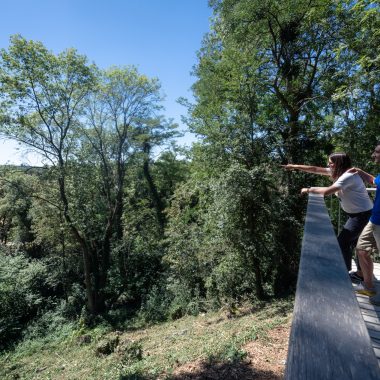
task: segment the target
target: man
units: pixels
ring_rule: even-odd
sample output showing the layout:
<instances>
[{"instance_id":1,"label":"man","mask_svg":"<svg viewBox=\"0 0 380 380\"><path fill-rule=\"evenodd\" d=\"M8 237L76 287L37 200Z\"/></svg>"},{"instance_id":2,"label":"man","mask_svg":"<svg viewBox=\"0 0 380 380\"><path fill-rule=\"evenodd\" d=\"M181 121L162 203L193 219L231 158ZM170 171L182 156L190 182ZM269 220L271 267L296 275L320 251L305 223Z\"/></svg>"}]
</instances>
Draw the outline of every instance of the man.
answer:
<instances>
[{"instance_id":1,"label":"man","mask_svg":"<svg viewBox=\"0 0 380 380\"><path fill-rule=\"evenodd\" d=\"M359 238L356 248L357 254L362 271L364 280L355 289L356 292L370 297L370 302L374 304L380 304L380 293L377 297L373 279L373 261L371 257L371 253L380 247L380 174L375 177L361 170L361 169L354 168L350 171L358 173L364 182L376 185L376 194L374 204L369 222L364 228ZM380 143L379 141L372 155L372 157L375 163L380 164Z\"/></svg>"}]
</instances>

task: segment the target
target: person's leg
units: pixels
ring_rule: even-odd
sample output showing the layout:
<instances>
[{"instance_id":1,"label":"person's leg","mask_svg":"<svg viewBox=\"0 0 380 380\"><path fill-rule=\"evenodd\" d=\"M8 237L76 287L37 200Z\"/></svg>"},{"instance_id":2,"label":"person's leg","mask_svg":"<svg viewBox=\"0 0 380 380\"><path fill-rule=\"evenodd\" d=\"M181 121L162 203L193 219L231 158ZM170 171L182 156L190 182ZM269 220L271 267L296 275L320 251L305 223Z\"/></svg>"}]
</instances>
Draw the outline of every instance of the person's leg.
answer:
<instances>
[{"instance_id":1,"label":"person's leg","mask_svg":"<svg viewBox=\"0 0 380 380\"><path fill-rule=\"evenodd\" d=\"M359 238L356 249L358 257L362 271L364 279L363 284L365 289L358 288L355 290L359 293L367 295L374 295L375 293L373 279L373 262L371 257L371 253L376 247L376 241L373 232L373 227L374 225L369 221L363 230ZM367 289L370 292L366 292Z\"/></svg>"},{"instance_id":2,"label":"person's leg","mask_svg":"<svg viewBox=\"0 0 380 380\"><path fill-rule=\"evenodd\" d=\"M337 238L343 257L347 269L349 272L352 268L352 253L351 249L352 233L347 229L343 228L341 232L339 234Z\"/></svg>"},{"instance_id":3,"label":"person's leg","mask_svg":"<svg viewBox=\"0 0 380 380\"><path fill-rule=\"evenodd\" d=\"M354 248L355 254L355 258L354 258L357 269L356 268L356 273L359 277L363 277L363 274L361 269L359 260L355 249Z\"/></svg>"},{"instance_id":4,"label":"person's leg","mask_svg":"<svg viewBox=\"0 0 380 380\"><path fill-rule=\"evenodd\" d=\"M371 215L371 210L357 214L350 214L344 226L337 239L341 249L346 266L347 270L350 271L352 267L352 250L356 247L358 239L362 231L367 224ZM359 260L357 258L357 271L356 271L359 276L362 276Z\"/></svg>"},{"instance_id":5,"label":"person's leg","mask_svg":"<svg viewBox=\"0 0 380 380\"><path fill-rule=\"evenodd\" d=\"M374 225L374 237L376 241L378 251L380 251L380 226L378 225ZM375 305L380 306L380 291L378 291L376 295L369 298L370 303Z\"/></svg>"},{"instance_id":6,"label":"person's leg","mask_svg":"<svg viewBox=\"0 0 380 380\"><path fill-rule=\"evenodd\" d=\"M374 288L373 277L373 267L374 269L373 262L370 252L368 251L361 250L357 250L357 252L362 271L363 276L364 280L363 281L365 286L370 289Z\"/></svg>"}]
</instances>

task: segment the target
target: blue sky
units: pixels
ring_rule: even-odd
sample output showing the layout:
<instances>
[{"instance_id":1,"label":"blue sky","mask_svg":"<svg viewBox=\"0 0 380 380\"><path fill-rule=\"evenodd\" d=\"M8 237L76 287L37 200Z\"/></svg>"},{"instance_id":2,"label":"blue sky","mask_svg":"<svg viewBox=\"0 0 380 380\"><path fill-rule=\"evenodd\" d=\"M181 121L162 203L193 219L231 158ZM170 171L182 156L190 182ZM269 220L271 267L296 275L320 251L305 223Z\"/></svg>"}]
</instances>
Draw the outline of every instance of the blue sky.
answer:
<instances>
[{"instance_id":1,"label":"blue sky","mask_svg":"<svg viewBox=\"0 0 380 380\"><path fill-rule=\"evenodd\" d=\"M67 48L75 48L100 67L105 68L112 66L135 65L141 74L159 78L166 99L163 104L166 109L164 114L185 128L181 123L181 116L187 111L175 102L180 96L191 97L190 88L195 79L190 75L193 65L197 62L196 53L201 46L202 37L209 31L210 19L213 13L205 0L1 0L0 48L8 48L11 34L19 34L28 39L40 41L50 50L57 53ZM0 141L0 164L8 162L17 163L26 162L34 163L33 157L23 157L15 152L13 143ZM190 143L194 138L188 134L179 143Z\"/></svg>"}]
</instances>

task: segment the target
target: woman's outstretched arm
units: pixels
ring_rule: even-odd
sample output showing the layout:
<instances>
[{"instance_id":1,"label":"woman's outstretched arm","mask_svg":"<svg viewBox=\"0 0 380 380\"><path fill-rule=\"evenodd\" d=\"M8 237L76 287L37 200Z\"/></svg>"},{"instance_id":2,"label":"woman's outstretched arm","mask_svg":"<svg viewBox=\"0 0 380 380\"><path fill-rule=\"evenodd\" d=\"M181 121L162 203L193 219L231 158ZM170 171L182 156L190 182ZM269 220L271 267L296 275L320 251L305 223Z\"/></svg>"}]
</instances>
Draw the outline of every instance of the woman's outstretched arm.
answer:
<instances>
[{"instance_id":1,"label":"woman's outstretched arm","mask_svg":"<svg viewBox=\"0 0 380 380\"><path fill-rule=\"evenodd\" d=\"M303 165L295 164L288 164L286 165L281 165L284 169L289 170L297 170L310 173L323 175L330 176L331 172L329 168L314 166Z\"/></svg>"}]
</instances>

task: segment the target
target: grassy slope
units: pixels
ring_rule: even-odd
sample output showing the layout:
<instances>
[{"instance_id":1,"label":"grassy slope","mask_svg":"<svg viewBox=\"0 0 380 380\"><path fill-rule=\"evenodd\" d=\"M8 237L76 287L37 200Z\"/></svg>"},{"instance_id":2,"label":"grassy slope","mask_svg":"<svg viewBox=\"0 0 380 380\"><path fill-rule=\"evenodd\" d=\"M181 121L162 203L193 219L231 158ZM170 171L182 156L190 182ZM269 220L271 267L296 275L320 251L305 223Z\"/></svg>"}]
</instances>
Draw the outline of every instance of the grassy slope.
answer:
<instances>
[{"instance_id":1,"label":"grassy slope","mask_svg":"<svg viewBox=\"0 0 380 380\"><path fill-rule=\"evenodd\" d=\"M118 332L119 345L112 354L98 357L95 353L98 344L113 338L116 333L97 329L85 332L93 338L89 344L78 344L78 331L64 340L46 343L39 341L21 345L14 351L0 356L0 379L7 379L144 379L169 378L173 370L183 364L197 360L226 362L243 358L244 354L241 347L248 342L258 339L265 339L267 332L273 328L289 322L293 305L293 299L275 301L256 310L247 307L239 309L232 317L227 311L206 314L195 317L188 316L176 321L161 324L133 331ZM124 348L132 343L133 347L142 348L142 359L135 355L133 350Z\"/></svg>"}]
</instances>

